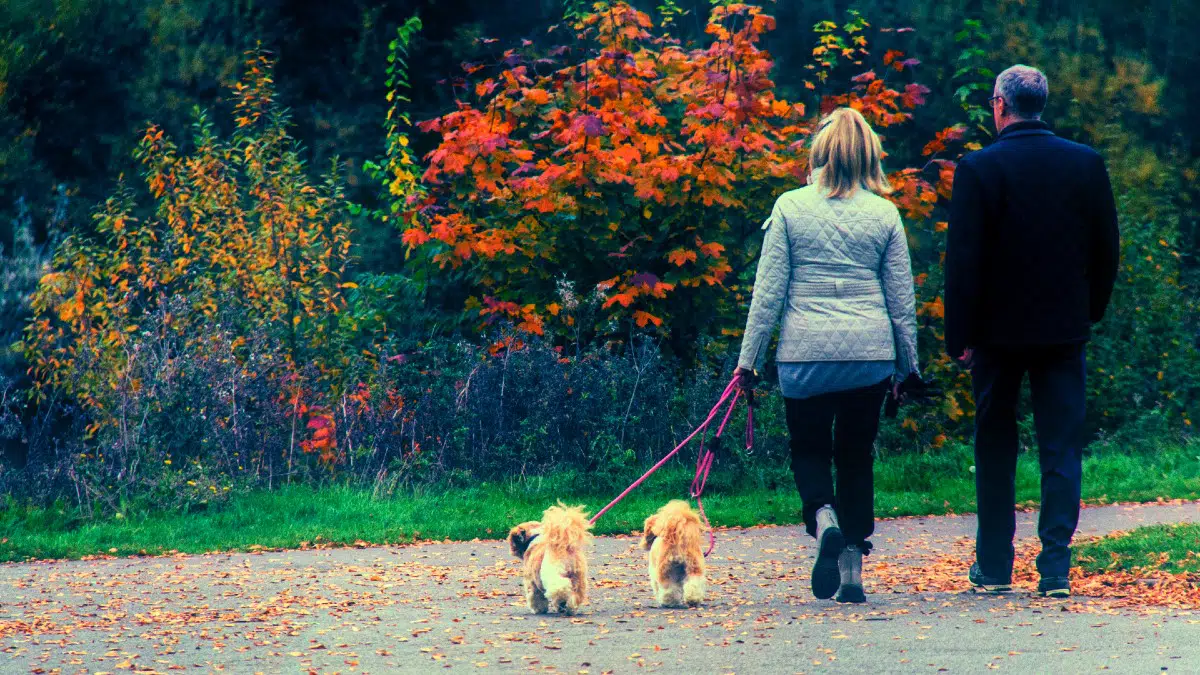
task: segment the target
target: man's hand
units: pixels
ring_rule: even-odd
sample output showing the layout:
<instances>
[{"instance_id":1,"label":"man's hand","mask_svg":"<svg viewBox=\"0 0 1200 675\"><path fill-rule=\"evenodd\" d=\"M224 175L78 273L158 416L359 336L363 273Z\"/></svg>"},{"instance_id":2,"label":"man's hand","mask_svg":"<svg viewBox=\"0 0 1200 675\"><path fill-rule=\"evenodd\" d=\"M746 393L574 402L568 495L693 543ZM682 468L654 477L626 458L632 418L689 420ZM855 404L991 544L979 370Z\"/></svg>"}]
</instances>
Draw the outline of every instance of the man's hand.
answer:
<instances>
[{"instance_id":1,"label":"man's hand","mask_svg":"<svg viewBox=\"0 0 1200 675\"><path fill-rule=\"evenodd\" d=\"M973 369L975 362L975 350L972 348L967 348L958 359L963 366L968 370Z\"/></svg>"}]
</instances>

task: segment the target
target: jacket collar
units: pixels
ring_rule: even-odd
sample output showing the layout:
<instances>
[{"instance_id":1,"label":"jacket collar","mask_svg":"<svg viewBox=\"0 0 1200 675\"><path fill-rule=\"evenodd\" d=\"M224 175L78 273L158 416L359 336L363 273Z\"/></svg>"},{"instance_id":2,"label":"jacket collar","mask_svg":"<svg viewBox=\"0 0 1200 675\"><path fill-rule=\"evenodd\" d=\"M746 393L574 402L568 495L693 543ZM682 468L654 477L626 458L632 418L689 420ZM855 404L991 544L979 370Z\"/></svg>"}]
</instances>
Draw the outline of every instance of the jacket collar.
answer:
<instances>
[{"instance_id":1,"label":"jacket collar","mask_svg":"<svg viewBox=\"0 0 1200 675\"><path fill-rule=\"evenodd\" d=\"M1014 138L1029 136L1052 136L1054 135L1049 126L1046 122L1039 120L1028 120L1017 122L1009 125L1000 133L997 140L1003 140Z\"/></svg>"}]
</instances>

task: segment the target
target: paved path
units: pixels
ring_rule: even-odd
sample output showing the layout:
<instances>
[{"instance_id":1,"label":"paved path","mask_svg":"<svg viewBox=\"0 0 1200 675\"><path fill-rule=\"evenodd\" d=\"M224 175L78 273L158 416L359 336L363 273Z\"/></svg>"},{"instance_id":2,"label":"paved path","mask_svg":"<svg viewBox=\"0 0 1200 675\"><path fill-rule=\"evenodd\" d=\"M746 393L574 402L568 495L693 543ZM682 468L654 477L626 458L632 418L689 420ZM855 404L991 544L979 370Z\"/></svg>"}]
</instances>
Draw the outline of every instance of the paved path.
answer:
<instances>
[{"instance_id":1,"label":"paved path","mask_svg":"<svg viewBox=\"0 0 1200 675\"><path fill-rule=\"evenodd\" d=\"M592 602L583 615L573 618L529 615L522 606L516 564L500 541L400 547L0 565L0 673L53 672L419 673L488 670L577 673L982 672L997 669L1013 672L1197 672L1200 668L1200 611L1121 609L1104 600L1046 601L1022 591L998 599L961 592L961 560L969 556L973 517L953 516L880 522L875 538L878 551L870 557L869 604L849 607L811 598L807 573L813 549L797 527L774 527L722 532L710 565L711 597L696 611L652 608L644 574L644 558L633 537L599 538L592 559ZM1161 522L1200 521L1200 504L1085 509L1080 531L1095 534ZM1023 515L1018 536L1032 536L1032 514Z\"/></svg>"}]
</instances>

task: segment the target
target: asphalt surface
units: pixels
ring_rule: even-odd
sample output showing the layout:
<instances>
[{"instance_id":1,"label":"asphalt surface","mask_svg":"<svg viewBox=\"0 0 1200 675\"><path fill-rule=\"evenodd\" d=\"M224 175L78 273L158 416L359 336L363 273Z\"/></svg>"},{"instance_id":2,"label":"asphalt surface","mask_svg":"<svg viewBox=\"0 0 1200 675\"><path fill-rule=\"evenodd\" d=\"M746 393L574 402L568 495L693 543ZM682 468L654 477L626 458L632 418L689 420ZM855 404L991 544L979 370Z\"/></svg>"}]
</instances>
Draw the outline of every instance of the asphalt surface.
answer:
<instances>
[{"instance_id":1,"label":"asphalt surface","mask_svg":"<svg viewBox=\"0 0 1200 675\"><path fill-rule=\"evenodd\" d=\"M1079 673L1107 669L1116 672L1200 672L1200 609L1155 607L1077 596L1064 602L1035 598L1028 572L1020 576L1020 588L1006 596L979 596L966 591L965 564L970 558L973 517L949 516L879 522L867 568L867 605L845 605L813 599L807 585L814 547L798 527L770 527L721 531L709 564L710 596L702 608L668 611L652 606L643 553L633 537L599 537L591 556L591 602L578 617L530 615L523 605L517 564L503 542L484 541L399 547L251 553L0 565L0 673L230 672L235 673L422 673L489 670L576 673L988 672ZM1099 534L1162 522L1200 521L1200 504L1096 507L1084 511L1080 534ZM1022 514L1018 534L1025 549L1033 545L1033 514Z\"/></svg>"}]
</instances>

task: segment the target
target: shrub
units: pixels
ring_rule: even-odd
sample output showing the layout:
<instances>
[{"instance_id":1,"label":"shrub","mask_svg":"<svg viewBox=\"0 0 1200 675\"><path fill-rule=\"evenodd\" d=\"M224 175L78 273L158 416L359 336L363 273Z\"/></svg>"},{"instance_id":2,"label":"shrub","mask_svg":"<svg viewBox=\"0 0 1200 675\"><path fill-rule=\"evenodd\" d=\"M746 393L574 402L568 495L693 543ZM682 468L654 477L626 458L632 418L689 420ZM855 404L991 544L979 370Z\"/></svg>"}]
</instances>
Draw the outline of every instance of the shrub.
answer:
<instances>
[{"instance_id":1,"label":"shrub","mask_svg":"<svg viewBox=\"0 0 1200 675\"><path fill-rule=\"evenodd\" d=\"M274 100L270 62L260 53L248 59L245 79L235 87L234 132L229 140L220 139L206 114L197 113L192 150L184 154L159 127L148 128L137 150L150 202L124 182L96 214L96 239L77 232L67 237L55 253L52 271L42 277L32 301L33 316L26 333L25 350L40 403L62 394L78 404L87 426L83 447L64 452L60 469L83 501L115 507L131 493L191 502L191 486L217 496L240 474L292 477L296 470L292 454L297 447L327 466L340 459L334 448L308 436L319 436L323 405L340 393L355 359L352 329L340 320L353 284L342 280L350 261L351 231L336 164L323 183L313 183L287 130L288 118ZM290 416L301 432L278 435L278 422Z\"/></svg>"}]
</instances>

